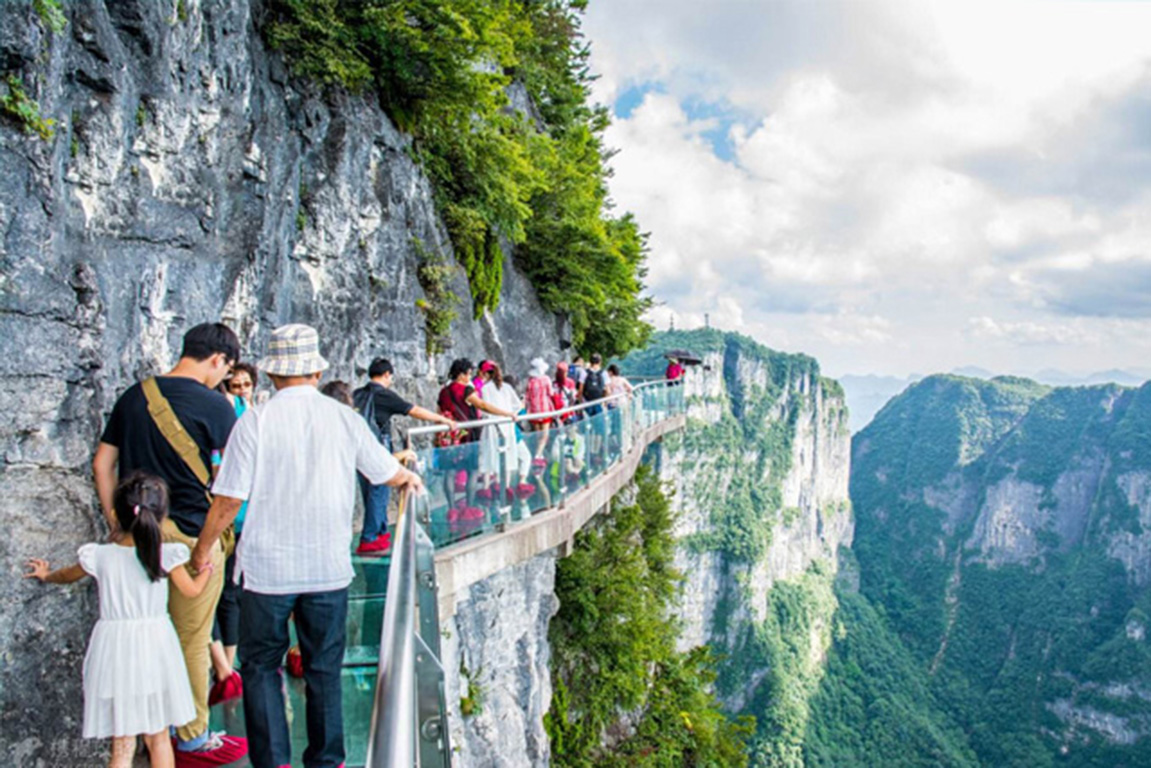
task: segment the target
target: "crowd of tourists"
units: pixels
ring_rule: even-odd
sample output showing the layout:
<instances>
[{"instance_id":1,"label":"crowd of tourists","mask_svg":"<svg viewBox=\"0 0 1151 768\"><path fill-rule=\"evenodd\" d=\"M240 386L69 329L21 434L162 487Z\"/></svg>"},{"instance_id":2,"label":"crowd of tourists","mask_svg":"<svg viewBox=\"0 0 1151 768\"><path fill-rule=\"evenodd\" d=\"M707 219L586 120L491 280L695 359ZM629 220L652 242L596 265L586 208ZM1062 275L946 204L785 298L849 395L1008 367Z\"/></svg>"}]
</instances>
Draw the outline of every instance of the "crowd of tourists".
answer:
<instances>
[{"instance_id":1,"label":"crowd of tourists","mask_svg":"<svg viewBox=\"0 0 1151 768\"><path fill-rule=\"evenodd\" d=\"M391 489L424 493L423 479L405 467L411 452L393 453L393 417L402 416L442 425L436 444L466 459L442 473L449 502L462 489L465 515L473 498L493 495L492 473L476 471L493 466L495 452L524 443L522 432L549 432L574 417L556 412L582 402L585 419L613 409L633 387L613 364L605 370L600 355L553 364L534 358L523 388L494 361L454 360L433 409L413 404L392 390L395 367L384 357L371 361L366 385L354 390L345 382L319 383L327 367L315 329L296 324L276 328L258 365L241 362L239 337L225 325L207 322L186 332L180 359L168 373L132 385L116 400L92 459L95 489L110 531L107 542L82 545L75 564L54 570L43 559L30 560L27 577L64 584L90 576L97 580L101 615L91 635L83 669L83 736L112 739L110 766L130 766L141 736L153 766L223 766L247 756L255 768L278 768L292 761L281 671L293 657L306 684L307 766L336 768L344 763L340 670L344 652L358 482L364 513L355 553L370 557L389 552L388 508ZM247 739L208 730L210 706L243 696ZM517 419L486 426L473 424L482 415ZM294 621L299 646L290 649L289 620ZM548 461L528 451L525 467ZM259 389L261 374L271 383L272 395ZM537 486L521 482L518 491L533 492Z\"/></svg>"}]
</instances>

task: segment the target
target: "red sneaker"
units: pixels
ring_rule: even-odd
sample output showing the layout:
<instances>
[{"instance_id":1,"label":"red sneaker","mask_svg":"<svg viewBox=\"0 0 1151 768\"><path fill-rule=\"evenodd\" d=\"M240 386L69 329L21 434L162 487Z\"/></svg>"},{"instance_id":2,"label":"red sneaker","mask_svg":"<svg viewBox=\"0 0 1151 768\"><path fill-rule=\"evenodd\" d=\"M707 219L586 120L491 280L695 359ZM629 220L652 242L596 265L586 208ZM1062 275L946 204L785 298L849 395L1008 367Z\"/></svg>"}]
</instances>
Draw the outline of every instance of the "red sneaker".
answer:
<instances>
[{"instance_id":1,"label":"red sneaker","mask_svg":"<svg viewBox=\"0 0 1151 768\"><path fill-rule=\"evenodd\" d=\"M369 542L361 541L354 552L361 556L380 556L385 554L390 550L391 544L391 537L390 532L386 532Z\"/></svg>"},{"instance_id":2,"label":"red sneaker","mask_svg":"<svg viewBox=\"0 0 1151 768\"><path fill-rule=\"evenodd\" d=\"M245 738L230 736L220 733L209 733L208 738L202 748L192 751L182 751L174 746L175 768L213 768L217 766L224 766L239 760L248 754L248 744Z\"/></svg>"},{"instance_id":3,"label":"red sneaker","mask_svg":"<svg viewBox=\"0 0 1151 768\"><path fill-rule=\"evenodd\" d=\"M298 678L302 678L304 674L302 655L298 646L294 646L287 652L285 665L289 674L293 677Z\"/></svg>"},{"instance_id":4,"label":"red sneaker","mask_svg":"<svg viewBox=\"0 0 1151 768\"><path fill-rule=\"evenodd\" d=\"M212 687L210 691L208 700L209 706L213 706L218 703L231 700L242 696L243 690L242 678L239 672L234 671L230 676L222 680L218 680Z\"/></svg>"}]
</instances>

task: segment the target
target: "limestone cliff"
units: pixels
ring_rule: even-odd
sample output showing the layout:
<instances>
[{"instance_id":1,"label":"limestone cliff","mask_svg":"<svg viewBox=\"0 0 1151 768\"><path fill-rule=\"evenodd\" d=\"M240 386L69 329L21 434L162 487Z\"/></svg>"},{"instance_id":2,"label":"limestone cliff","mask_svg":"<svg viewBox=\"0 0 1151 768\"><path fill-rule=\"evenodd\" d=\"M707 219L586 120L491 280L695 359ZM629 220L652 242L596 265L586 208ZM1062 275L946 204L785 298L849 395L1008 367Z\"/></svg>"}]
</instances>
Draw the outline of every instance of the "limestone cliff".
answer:
<instances>
[{"instance_id":1,"label":"limestone cliff","mask_svg":"<svg viewBox=\"0 0 1151 768\"><path fill-rule=\"evenodd\" d=\"M635 373L660 374L663 351L683 347L703 357L703 364L690 368L684 383L690 418L683 436L666 439L661 459L661 475L675 490L680 516L676 533L681 543L677 564L684 577L681 596L682 648L710 644L722 658L718 692L731 712L747 712L761 719L761 737L753 764L768 764L771 750L792 753L802 734L803 711L822 671L822 658L830 641L835 602L830 592L840 547L850 546L853 529L848 493L850 440L842 392L836 383L820 376L817 362L805 356L777 353L738 335L704 330L658 334L649 350L628 360ZM781 606L794 602L800 611L786 627L779 622ZM787 709L786 719L797 718L782 736L772 723ZM784 654L784 646L803 649L796 654Z\"/></svg>"},{"instance_id":2,"label":"limestone cliff","mask_svg":"<svg viewBox=\"0 0 1151 768\"><path fill-rule=\"evenodd\" d=\"M396 361L403 390L427 393L445 361L427 356L418 269L427 252L450 256L450 247L424 175L408 156L408 142L371 98L326 93L290 77L279 57L267 51L256 28L262 9L258 0L78 0L65 4L68 26L51 34L28 2L0 3L0 62L56 125L50 141L26 134L11 118L0 121L0 394L0 493L11 534L0 545L0 564L10 579L0 598L0 753L16 755L15 765L42 765L50 754L73 756L73 744L62 742L79 732L79 667L95 602L90 589L47 589L16 579L27 556L47 556L57 563L72 559L78 544L103 535L87 467L105 415L119 392L140 377L171 365L182 334L192 324L221 318L239 330L247 355L258 354L270 329L287 321L317 325L335 378L354 379L380 353ZM500 309L474 323L465 277L454 270L450 288L461 300L450 353L500 360L523 372L531 355L559 353L563 322L541 309L532 288L507 262Z\"/></svg>"},{"instance_id":3,"label":"limestone cliff","mask_svg":"<svg viewBox=\"0 0 1151 768\"><path fill-rule=\"evenodd\" d=\"M442 655L445 668L445 688L454 764L474 768L514 768L518 766L548 766L551 748L544 727L544 715L550 706L552 695L548 625L559 604L554 593L556 553L552 551L500 572L472 586L459 599L455 615L442 627Z\"/></svg>"}]
</instances>

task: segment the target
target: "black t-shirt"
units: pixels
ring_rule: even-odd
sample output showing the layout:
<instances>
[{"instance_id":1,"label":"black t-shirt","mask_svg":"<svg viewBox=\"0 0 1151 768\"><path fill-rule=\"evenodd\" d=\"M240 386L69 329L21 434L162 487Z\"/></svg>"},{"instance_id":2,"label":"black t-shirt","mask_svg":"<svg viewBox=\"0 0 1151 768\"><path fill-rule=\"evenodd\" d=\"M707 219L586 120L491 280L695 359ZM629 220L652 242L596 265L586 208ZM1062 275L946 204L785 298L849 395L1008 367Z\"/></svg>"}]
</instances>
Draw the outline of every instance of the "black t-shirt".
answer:
<instances>
[{"instance_id":1,"label":"black t-shirt","mask_svg":"<svg viewBox=\"0 0 1151 768\"><path fill-rule=\"evenodd\" d=\"M130 387L117 401L100 440L119 449L118 466L121 479L137 469L158 475L166 481L170 490L170 517L180 530L190 536L198 536L203 526L209 506L205 488L160 431L148 411L146 398L140 383ZM157 377L158 386L184 428L199 447L205 467L212 468L212 451L223 451L236 420L234 408L225 396L194 380L182 377Z\"/></svg>"},{"instance_id":2,"label":"black t-shirt","mask_svg":"<svg viewBox=\"0 0 1151 768\"><path fill-rule=\"evenodd\" d=\"M405 400L391 389L383 386L373 381L368 383L365 388L371 388L376 422L381 436L391 436L391 418L396 415L405 416L410 413L414 405Z\"/></svg>"}]
</instances>

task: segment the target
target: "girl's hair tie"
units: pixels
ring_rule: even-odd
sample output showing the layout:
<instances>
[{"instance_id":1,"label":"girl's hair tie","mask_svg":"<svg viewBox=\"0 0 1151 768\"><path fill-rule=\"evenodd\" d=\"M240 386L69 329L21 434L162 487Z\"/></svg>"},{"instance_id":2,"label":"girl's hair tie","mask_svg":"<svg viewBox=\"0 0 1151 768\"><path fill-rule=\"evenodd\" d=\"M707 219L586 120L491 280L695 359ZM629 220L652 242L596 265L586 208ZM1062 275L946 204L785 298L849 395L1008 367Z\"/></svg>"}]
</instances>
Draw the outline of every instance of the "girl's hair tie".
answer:
<instances>
[{"instance_id":1,"label":"girl's hair tie","mask_svg":"<svg viewBox=\"0 0 1151 768\"><path fill-rule=\"evenodd\" d=\"M140 506L141 505L138 504L134 505L133 510L134 516L138 516L140 512Z\"/></svg>"}]
</instances>

